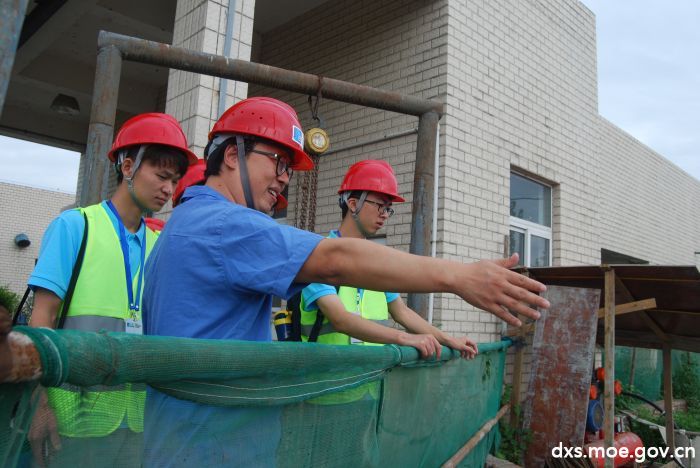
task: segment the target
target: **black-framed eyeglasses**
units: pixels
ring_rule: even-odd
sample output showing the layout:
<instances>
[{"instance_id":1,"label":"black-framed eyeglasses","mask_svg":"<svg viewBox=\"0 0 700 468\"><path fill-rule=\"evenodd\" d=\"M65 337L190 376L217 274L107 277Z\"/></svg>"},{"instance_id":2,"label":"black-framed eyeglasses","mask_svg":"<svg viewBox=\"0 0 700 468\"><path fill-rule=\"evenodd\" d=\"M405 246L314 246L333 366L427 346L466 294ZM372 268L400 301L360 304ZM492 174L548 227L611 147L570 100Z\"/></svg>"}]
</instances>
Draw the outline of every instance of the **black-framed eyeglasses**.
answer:
<instances>
[{"instance_id":1,"label":"black-framed eyeglasses","mask_svg":"<svg viewBox=\"0 0 700 468\"><path fill-rule=\"evenodd\" d=\"M291 179L293 174L293 170L290 166L291 162L288 156L276 153L256 149L252 149L248 152L258 154L266 156L272 158L276 160L276 175L281 176L285 171L287 174L289 179Z\"/></svg>"},{"instance_id":2,"label":"black-framed eyeglasses","mask_svg":"<svg viewBox=\"0 0 700 468\"><path fill-rule=\"evenodd\" d=\"M384 214L388 214L388 218L393 216L395 212L393 208L392 209L390 205L384 204L377 202L371 200L365 199L365 203L369 203L374 205L377 206L378 211L380 215Z\"/></svg>"}]
</instances>

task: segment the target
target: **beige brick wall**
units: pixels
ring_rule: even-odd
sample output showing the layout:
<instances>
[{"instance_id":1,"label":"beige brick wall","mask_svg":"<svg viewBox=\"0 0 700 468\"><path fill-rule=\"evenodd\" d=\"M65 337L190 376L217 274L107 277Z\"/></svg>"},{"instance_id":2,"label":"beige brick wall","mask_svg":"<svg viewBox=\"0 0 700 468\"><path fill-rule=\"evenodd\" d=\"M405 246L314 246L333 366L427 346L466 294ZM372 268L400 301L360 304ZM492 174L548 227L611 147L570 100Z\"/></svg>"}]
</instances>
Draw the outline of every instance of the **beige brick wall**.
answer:
<instances>
[{"instance_id":1,"label":"beige brick wall","mask_svg":"<svg viewBox=\"0 0 700 468\"><path fill-rule=\"evenodd\" d=\"M596 179L590 169L597 166L597 153L593 144L597 121L595 30L593 15L578 2L565 0L534 2L449 2L448 88L447 92L448 114L445 119L448 129L445 139L444 194L445 216L442 229L445 256L467 261L501 256L504 249L504 236L508 234L510 171L515 168L553 185L553 264L560 265L596 263L600 256L596 239ZM460 313L460 303L448 298L442 300L444 328L454 331L476 331L483 337L495 338L500 327L490 315L479 312Z\"/></svg>"},{"instance_id":2,"label":"beige brick wall","mask_svg":"<svg viewBox=\"0 0 700 468\"><path fill-rule=\"evenodd\" d=\"M35 259L38 257L42 236L49 223L62 211L75 204L75 195L71 194L0 182L0 286L8 285L12 291L22 294L26 288L26 282L34 266ZM14 238L18 233L26 233L32 244L25 248L20 248L15 245Z\"/></svg>"},{"instance_id":3,"label":"beige brick wall","mask_svg":"<svg viewBox=\"0 0 700 468\"><path fill-rule=\"evenodd\" d=\"M601 183L600 203L601 223L600 247L649 261L653 264L680 265L696 265L695 252L700 250L700 182L602 117L599 126L600 133L601 163L600 177Z\"/></svg>"}]
</instances>

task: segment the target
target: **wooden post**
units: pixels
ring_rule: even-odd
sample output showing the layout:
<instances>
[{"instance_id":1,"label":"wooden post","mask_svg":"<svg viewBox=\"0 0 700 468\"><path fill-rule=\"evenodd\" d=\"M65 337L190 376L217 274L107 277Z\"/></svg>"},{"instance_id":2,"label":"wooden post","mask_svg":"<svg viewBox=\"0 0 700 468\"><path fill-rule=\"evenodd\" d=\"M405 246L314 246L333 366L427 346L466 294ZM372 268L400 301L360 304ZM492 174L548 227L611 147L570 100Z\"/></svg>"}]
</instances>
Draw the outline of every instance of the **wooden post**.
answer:
<instances>
[{"instance_id":1,"label":"wooden post","mask_svg":"<svg viewBox=\"0 0 700 468\"><path fill-rule=\"evenodd\" d=\"M666 444L672 454L675 448L674 434L673 417L673 402L672 379L672 356L670 344L666 343L663 346L663 374L664 396L665 421L666 433Z\"/></svg>"},{"instance_id":2,"label":"wooden post","mask_svg":"<svg viewBox=\"0 0 700 468\"><path fill-rule=\"evenodd\" d=\"M604 343L605 361L604 366L605 370L604 389L604 411L605 413L604 420L605 443L606 453L608 448L614 446L614 366L615 358L614 354L615 338L615 271L609 267L605 267L605 277L604 306L605 312ZM614 468L614 460L606 456L605 461L605 468Z\"/></svg>"}]
</instances>

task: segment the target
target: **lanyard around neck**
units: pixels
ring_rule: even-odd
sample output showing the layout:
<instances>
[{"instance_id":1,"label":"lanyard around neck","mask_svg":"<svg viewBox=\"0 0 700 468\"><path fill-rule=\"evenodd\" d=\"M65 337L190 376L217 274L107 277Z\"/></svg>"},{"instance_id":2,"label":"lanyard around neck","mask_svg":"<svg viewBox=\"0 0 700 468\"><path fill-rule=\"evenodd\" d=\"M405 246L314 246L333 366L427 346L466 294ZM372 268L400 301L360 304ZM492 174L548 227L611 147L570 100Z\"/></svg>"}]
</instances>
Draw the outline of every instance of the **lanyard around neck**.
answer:
<instances>
[{"instance_id":1,"label":"lanyard around neck","mask_svg":"<svg viewBox=\"0 0 700 468\"><path fill-rule=\"evenodd\" d=\"M356 312L360 313L362 299L364 294L364 289L362 288L356 288ZM342 238L342 235L339 229L338 230L334 230L332 231L336 234L337 238Z\"/></svg>"},{"instance_id":2,"label":"lanyard around neck","mask_svg":"<svg viewBox=\"0 0 700 468\"><path fill-rule=\"evenodd\" d=\"M145 240L141 244L141 252L136 294L134 294L132 281L129 248L126 237L126 229L118 212L111 201L105 202L116 218L119 229L119 238L124 262L126 282L126 288L128 296L129 308L132 311L139 311L140 307L140 301L143 279L146 247Z\"/></svg>"}]
</instances>

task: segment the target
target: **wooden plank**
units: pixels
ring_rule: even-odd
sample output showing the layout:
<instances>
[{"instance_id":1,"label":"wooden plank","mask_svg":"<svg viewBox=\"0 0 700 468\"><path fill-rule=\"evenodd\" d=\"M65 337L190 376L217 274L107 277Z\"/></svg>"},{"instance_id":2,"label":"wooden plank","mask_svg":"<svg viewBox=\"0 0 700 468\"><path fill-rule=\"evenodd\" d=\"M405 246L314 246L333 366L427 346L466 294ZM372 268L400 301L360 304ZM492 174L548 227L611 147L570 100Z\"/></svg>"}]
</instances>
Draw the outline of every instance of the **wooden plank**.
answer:
<instances>
[{"instance_id":1,"label":"wooden plank","mask_svg":"<svg viewBox=\"0 0 700 468\"><path fill-rule=\"evenodd\" d=\"M511 396L511 407L509 419L510 427L513 428L518 428L519 424L518 417L518 413L520 410L522 387L522 375L525 351L525 347L524 344L526 332L520 330L517 334L520 340L520 344L516 348L514 359L513 378ZM525 270L522 274L527 277L529 277L529 273ZM525 320L523 316L519 314L520 321Z\"/></svg>"},{"instance_id":2,"label":"wooden plank","mask_svg":"<svg viewBox=\"0 0 700 468\"><path fill-rule=\"evenodd\" d=\"M656 308L656 302L655 298L651 298L618 305L615 306L615 316L617 316ZM526 334L531 333L534 329L536 322L528 323L520 327L509 327L506 336L516 336L522 333ZM599 318L605 318L605 308L599 308L597 314Z\"/></svg>"},{"instance_id":3,"label":"wooden plank","mask_svg":"<svg viewBox=\"0 0 700 468\"><path fill-rule=\"evenodd\" d=\"M510 405L506 403L498 412L495 417L485 423L475 435L470 438L460 450L456 453L446 462L442 466L442 468L455 468L491 430L505 414L509 409Z\"/></svg>"},{"instance_id":4,"label":"wooden plank","mask_svg":"<svg viewBox=\"0 0 700 468\"><path fill-rule=\"evenodd\" d=\"M665 421L666 431L666 443L672 453L675 448L673 418L673 405L672 382L672 358L671 347L669 344L665 344L663 348L663 374L664 396Z\"/></svg>"},{"instance_id":5,"label":"wooden plank","mask_svg":"<svg viewBox=\"0 0 700 468\"><path fill-rule=\"evenodd\" d=\"M614 447L614 377L615 373L614 366L615 326L615 273L613 269L606 269L605 274L604 309L605 307L605 326L604 343L605 353L604 406L604 423L603 427L605 434L605 443L606 453L609 447ZM605 461L605 468L614 468L614 459L606 456Z\"/></svg>"},{"instance_id":6,"label":"wooden plank","mask_svg":"<svg viewBox=\"0 0 700 468\"><path fill-rule=\"evenodd\" d=\"M517 415L520 409L521 399L521 394L522 372L524 359L525 345L519 345L515 351L511 397L511 408L509 420L511 428L517 428L519 423ZM523 341L525 336L520 336Z\"/></svg>"},{"instance_id":7,"label":"wooden plank","mask_svg":"<svg viewBox=\"0 0 700 468\"><path fill-rule=\"evenodd\" d=\"M669 342L669 337L660 327L646 312L642 311L639 315L645 323L654 333L658 337L664 342Z\"/></svg>"},{"instance_id":8,"label":"wooden plank","mask_svg":"<svg viewBox=\"0 0 700 468\"><path fill-rule=\"evenodd\" d=\"M551 304L550 309L544 311L536 326L532 346L532 369L526 398L523 403L523 426L531 431L532 439L527 449L524 466L542 466L553 448L561 443L568 447L582 446L588 402L588 393L595 352L595 331L597 323L597 310L600 303L600 290L554 286L549 286L544 296Z\"/></svg>"}]
</instances>

